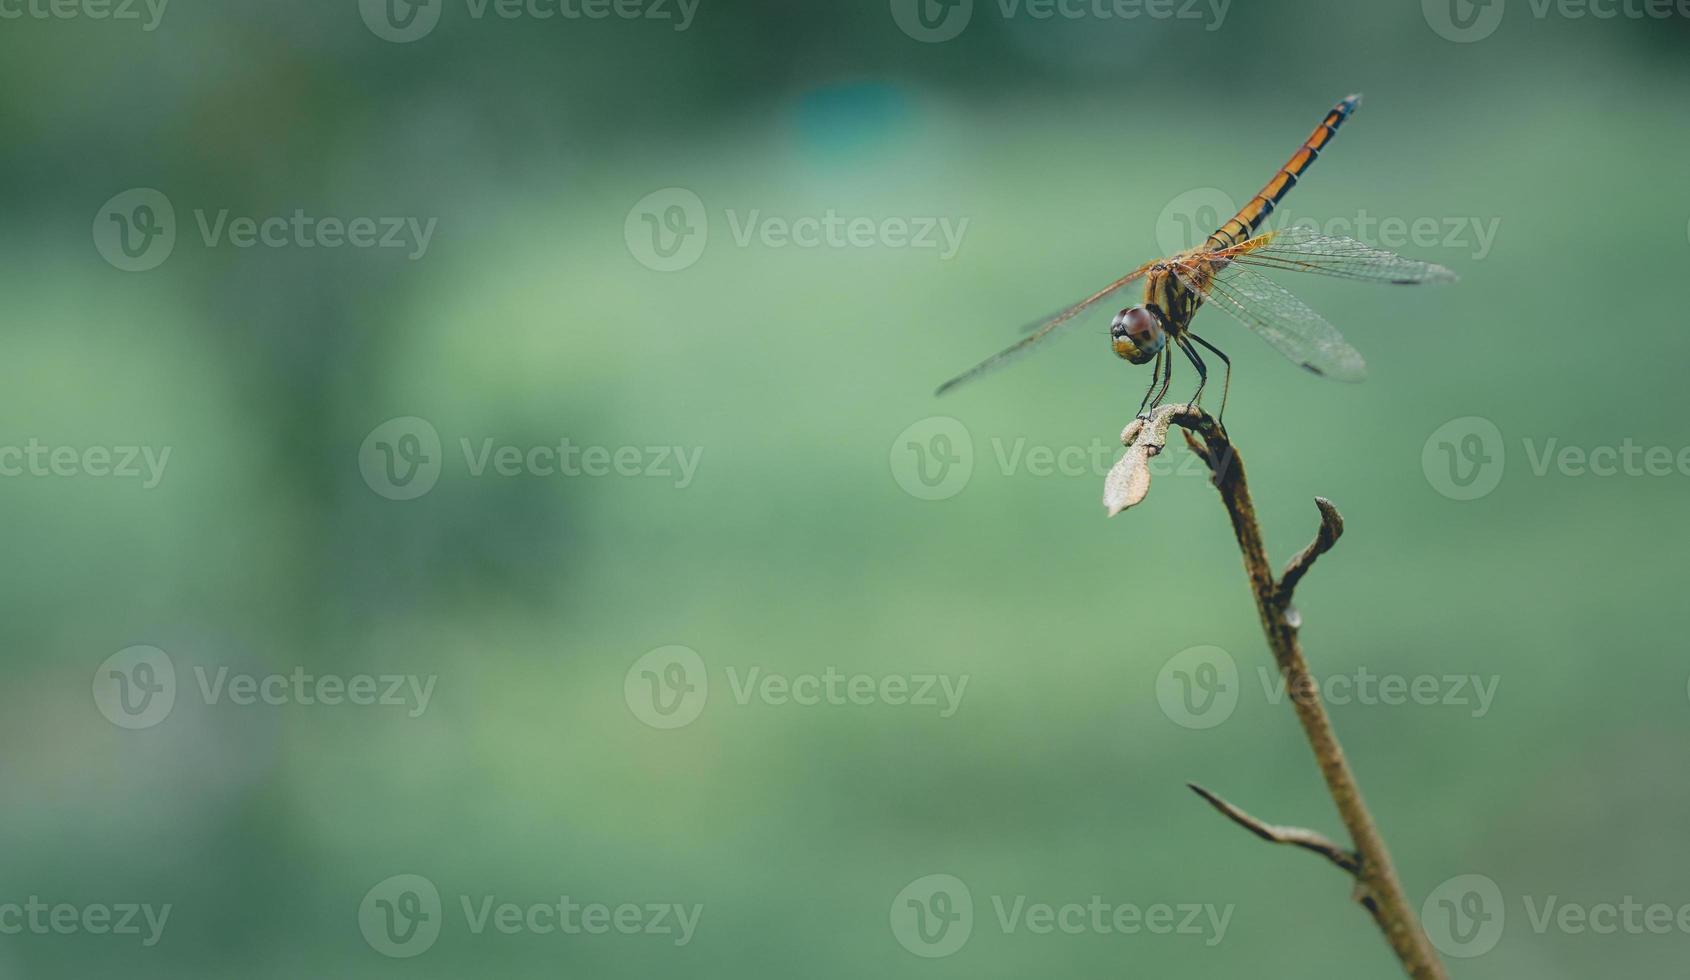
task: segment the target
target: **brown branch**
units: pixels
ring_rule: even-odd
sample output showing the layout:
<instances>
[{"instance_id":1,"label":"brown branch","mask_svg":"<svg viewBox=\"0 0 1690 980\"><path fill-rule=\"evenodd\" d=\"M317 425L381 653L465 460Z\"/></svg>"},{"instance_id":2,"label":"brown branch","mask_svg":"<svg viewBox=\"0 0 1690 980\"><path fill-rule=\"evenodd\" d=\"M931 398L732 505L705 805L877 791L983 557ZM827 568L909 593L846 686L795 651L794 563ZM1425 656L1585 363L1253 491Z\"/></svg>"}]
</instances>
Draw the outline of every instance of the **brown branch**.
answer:
<instances>
[{"instance_id":1,"label":"brown branch","mask_svg":"<svg viewBox=\"0 0 1690 980\"><path fill-rule=\"evenodd\" d=\"M1447 980L1447 972L1428 940L1404 892L1385 845L1335 733L1301 649L1298 618L1289 601L1296 585L1318 557L1330 549L1342 533L1342 519L1330 502L1319 500L1323 521L1315 541L1288 565L1283 582L1274 578L1246 480L1244 466L1222 425L1198 407L1178 405L1159 408L1140 426L1128 426L1136 444L1147 433L1166 432L1169 422L1185 429L1187 441L1211 469L1212 478L1230 518L1267 641L1286 684L1292 704L1341 819L1353 842L1355 899L1368 910L1409 977L1419 980ZM1256 833L1285 834L1285 829L1268 826L1205 794L1227 816ZM1154 454L1129 443L1128 456L1118 467L1124 477ZM1314 835L1303 830L1301 839L1282 841L1307 847Z\"/></svg>"},{"instance_id":2,"label":"brown branch","mask_svg":"<svg viewBox=\"0 0 1690 980\"><path fill-rule=\"evenodd\" d=\"M1268 824L1238 808L1198 785L1186 784L1190 788L1224 815L1257 836L1267 841L1300 847L1322 855L1347 873L1354 875L1360 868L1358 856L1321 835L1308 829Z\"/></svg>"}]
</instances>

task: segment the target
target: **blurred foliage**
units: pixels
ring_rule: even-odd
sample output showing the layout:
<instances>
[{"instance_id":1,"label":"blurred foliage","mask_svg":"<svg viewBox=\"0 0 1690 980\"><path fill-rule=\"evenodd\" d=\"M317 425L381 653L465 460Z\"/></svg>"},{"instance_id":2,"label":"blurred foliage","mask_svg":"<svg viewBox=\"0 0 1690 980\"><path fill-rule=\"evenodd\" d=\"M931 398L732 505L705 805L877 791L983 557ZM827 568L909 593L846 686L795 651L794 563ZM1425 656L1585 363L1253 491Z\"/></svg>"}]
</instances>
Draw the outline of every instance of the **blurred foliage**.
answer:
<instances>
[{"instance_id":1,"label":"blurred foliage","mask_svg":"<svg viewBox=\"0 0 1690 980\"><path fill-rule=\"evenodd\" d=\"M1369 356L1372 380L1352 388L1305 377L1213 310L1198 320L1237 363L1229 413L1277 559L1313 534L1315 493L1339 502L1351 531L1299 594L1317 670L1499 678L1493 707L1348 705L1333 713L1414 895L1467 872L1496 879L1510 903L1505 938L1456 977L1651 976L1682 968L1686 936L1534 932L1520 899L1684 904L1686 700L1683 477L1535 476L1521 444L1686 446L1679 274L1689 256L1687 23L1537 19L1520 3L1482 43L1442 40L1413 3L1235 4L1222 24L1004 19L985 1L957 40L923 45L900 33L885 4L704 3L686 32L660 22L469 19L461 3L421 42L390 45L366 30L353 0L294 5L232 1L169 7L157 31L86 19L0 21L6 418L0 444L171 446L161 485L89 478L0 479L8 535L0 697L0 901L172 903L158 946L116 936L0 935L0 976L1076 976L1393 975L1388 953L1331 868L1239 834L1181 787L1198 780L1264 818L1338 830L1290 711L1263 698L1255 671L1267 663L1224 516L1202 478L1160 477L1146 505L1104 522L1099 472L1041 478L998 465L1006 446L1111 446L1149 379L1106 353L1103 314L1036 359L936 404L932 385L1008 342L1015 327L1154 255L1163 209L1187 190L1253 193L1337 97L1359 89L1369 100L1286 204L1297 217L1426 217L1497 229L1487 255L1471 239L1402 249L1460 271L1459 286L1407 293L1321 280L1293 284ZM471 934L457 896L704 904L696 938ZM1002 934L988 897L1236 906L1223 943L1178 936ZM429 710L205 704L192 666L246 672L437 675ZM416 216L440 225L428 252L207 246L195 210L243 215ZM472 476L456 452L460 442L696 447L696 480ZM961 709L737 703L725 670L970 677ZM967 218L961 251L736 246L731 222L760 215ZM441 940L416 960L382 958L359 935L358 905L372 885L399 872L427 875L447 900ZM170 718L141 732L110 726L89 701L100 661L135 643L168 650L181 687ZM695 648L711 667L711 700L696 723L670 732L642 725L621 693L633 661L666 643ZM131 275L102 262L88 231L101 202L140 186L172 200L183 235L163 267ZM892 898L914 878L955 873L974 891L975 934L954 957L912 957L887 928ZM374 426L403 415L428 419L445 443L446 471L427 497L395 503L366 487L357 457ZM1239 662L1244 696L1226 725L1188 731L1158 708L1157 674L1181 649L1219 645ZM934 415L954 416L973 437L976 473L960 495L930 503L901 491L888 460L899 432ZM1495 493L1466 503L1441 496L1420 463L1432 432L1464 415L1491 419L1507 439L1508 468ZM696 192L712 222L702 259L674 274L647 269L623 242L630 207L666 186Z\"/></svg>"}]
</instances>

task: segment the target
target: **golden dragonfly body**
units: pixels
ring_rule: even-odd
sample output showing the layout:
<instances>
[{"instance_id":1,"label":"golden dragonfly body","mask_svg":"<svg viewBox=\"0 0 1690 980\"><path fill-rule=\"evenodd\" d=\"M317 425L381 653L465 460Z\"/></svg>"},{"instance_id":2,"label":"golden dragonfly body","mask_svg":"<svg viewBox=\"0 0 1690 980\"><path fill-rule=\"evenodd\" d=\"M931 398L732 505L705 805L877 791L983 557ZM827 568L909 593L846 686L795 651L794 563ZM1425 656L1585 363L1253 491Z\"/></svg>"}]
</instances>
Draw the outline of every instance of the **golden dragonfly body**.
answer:
<instances>
[{"instance_id":1,"label":"golden dragonfly body","mask_svg":"<svg viewBox=\"0 0 1690 980\"><path fill-rule=\"evenodd\" d=\"M1034 324L1026 338L938 388L940 395L1009 361L1098 304L1141 279L1145 280L1144 302L1139 306L1119 311L1110 327L1111 345L1117 356L1136 364L1155 363L1153 379L1140 410L1160 404L1171 384L1176 348L1194 364L1201 380L1191 403L1199 402L1209 373L1197 346L1222 358L1230 380L1230 359L1190 329L1191 322L1205 302L1223 309L1300 366L1322 377L1351 382L1365 379L1365 361L1323 317L1255 269L1306 272L1359 281L1405 284L1454 281L1456 275L1441 266L1407 259L1364 243L1298 226L1267 232L1261 230L1284 196L1293 188L1361 101L1353 95L1339 102L1263 189L1201 245L1142 266L1054 316Z\"/></svg>"}]
</instances>

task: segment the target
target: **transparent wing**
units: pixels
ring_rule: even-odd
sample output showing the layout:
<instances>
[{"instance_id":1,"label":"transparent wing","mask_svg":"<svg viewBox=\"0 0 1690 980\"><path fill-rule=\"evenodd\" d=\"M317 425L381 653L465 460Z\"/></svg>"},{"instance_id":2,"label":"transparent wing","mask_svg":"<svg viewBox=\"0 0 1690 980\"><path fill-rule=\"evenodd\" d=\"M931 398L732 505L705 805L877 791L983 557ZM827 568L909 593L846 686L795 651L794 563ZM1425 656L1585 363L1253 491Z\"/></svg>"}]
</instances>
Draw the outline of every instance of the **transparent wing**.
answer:
<instances>
[{"instance_id":1,"label":"transparent wing","mask_svg":"<svg viewBox=\"0 0 1690 980\"><path fill-rule=\"evenodd\" d=\"M1322 234L1308 227L1295 226L1266 234L1213 254L1216 258L1261 268L1312 273L1353 280L1397 284L1414 284L1456 281L1458 277L1451 270L1435 264L1408 259L1350 238Z\"/></svg>"},{"instance_id":2,"label":"transparent wing","mask_svg":"<svg viewBox=\"0 0 1690 980\"><path fill-rule=\"evenodd\" d=\"M1360 382L1367 376L1364 358L1344 340L1339 331L1285 288L1257 273L1234 265L1205 283L1187 267L1176 270L1183 284L1246 325L1296 364L1320 376L1347 382Z\"/></svg>"},{"instance_id":3,"label":"transparent wing","mask_svg":"<svg viewBox=\"0 0 1690 980\"><path fill-rule=\"evenodd\" d=\"M1135 271L1127 277L1112 284L1099 293L1087 298L1079 303L1027 322L1018 328L1017 334L1030 334L1035 333L1058 319L1064 322L1082 313L1092 305L1112 295L1120 289L1143 277L1152 263Z\"/></svg>"},{"instance_id":4,"label":"transparent wing","mask_svg":"<svg viewBox=\"0 0 1690 980\"><path fill-rule=\"evenodd\" d=\"M1018 342L942 385L936 391L936 395L943 395L962 384L1002 366L1031 349L1058 328L1072 321L1081 314L1142 277L1152 264L1147 264L1051 317L1026 328L1030 334Z\"/></svg>"}]
</instances>

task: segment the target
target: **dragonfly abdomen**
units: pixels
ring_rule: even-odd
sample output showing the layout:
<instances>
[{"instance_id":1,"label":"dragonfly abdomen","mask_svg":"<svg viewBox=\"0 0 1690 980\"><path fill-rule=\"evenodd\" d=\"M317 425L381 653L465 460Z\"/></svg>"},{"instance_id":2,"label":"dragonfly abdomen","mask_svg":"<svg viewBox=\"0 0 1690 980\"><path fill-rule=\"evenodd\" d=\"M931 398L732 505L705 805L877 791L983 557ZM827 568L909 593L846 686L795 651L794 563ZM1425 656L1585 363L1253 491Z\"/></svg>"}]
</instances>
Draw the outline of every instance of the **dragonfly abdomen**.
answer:
<instances>
[{"instance_id":1,"label":"dragonfly abdomen","mask_svg":"<svg viewBox=\"0 0 1690 980\"><path fill-rule=\"evenodd\" d=\"M1360 95L1351 95L1338 103L1316 129L1260 192L1206 241L1204 248L1211 250L1228 248L1252 237L1274 211L1280 202L1317 158L1319 154L1360 103Z\"/></svg>"}]
</instances>

